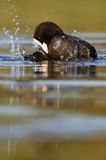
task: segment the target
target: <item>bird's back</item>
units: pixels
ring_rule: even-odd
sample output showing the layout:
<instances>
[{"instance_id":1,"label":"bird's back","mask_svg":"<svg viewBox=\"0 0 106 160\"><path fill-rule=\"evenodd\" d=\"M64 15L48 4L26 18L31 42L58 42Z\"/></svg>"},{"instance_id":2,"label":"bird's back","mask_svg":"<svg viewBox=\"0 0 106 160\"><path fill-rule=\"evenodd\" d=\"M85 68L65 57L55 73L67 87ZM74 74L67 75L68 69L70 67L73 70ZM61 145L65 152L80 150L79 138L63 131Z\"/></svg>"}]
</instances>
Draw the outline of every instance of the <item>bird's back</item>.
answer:
<instances>
[{"instance_id":1,"label":"bird's back","mask_svg":"<svg viewBox=\"0 0 106 160\"><path fill-rule=\"evenodd\" d=\"M57 60L74 60L76 58L90 58L92 54L94 59L97 56L95 48L92 46L87 42L76 37L67 35L62 35L64 36L59 35L57 36L56 36L52 38L50 43L49 46L49 50L50 54L49 52L51 58Z\"/></svg>"}]
</instances>

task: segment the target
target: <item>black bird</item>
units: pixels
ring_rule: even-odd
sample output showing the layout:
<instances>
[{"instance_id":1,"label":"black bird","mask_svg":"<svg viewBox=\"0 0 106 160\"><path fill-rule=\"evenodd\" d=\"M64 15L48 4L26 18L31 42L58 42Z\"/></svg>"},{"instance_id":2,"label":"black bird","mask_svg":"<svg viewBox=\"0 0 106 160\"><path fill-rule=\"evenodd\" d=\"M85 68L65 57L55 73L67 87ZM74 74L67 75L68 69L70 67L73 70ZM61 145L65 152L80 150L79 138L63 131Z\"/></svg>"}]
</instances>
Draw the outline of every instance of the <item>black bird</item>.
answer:
<instances>
[{"instance_id":1,"label":"black bird","mask_svg":"<svg viewBox=\"0 0 106 160\"><path fill-rule=\"evenodd\" d=\"M39 48L39 51L34 52L32 56L34 60L38 59L43 60L57 60L64 61L75 60L76 58L83 59L83 58L88 59L90 59L91 56L94 60L97 56L97 53L94 47L86 41L71 35L65 34L61 28L56 24L52 22L43 22L36 27L33 37L34 44Z\"/></svg>"}]
</instances>

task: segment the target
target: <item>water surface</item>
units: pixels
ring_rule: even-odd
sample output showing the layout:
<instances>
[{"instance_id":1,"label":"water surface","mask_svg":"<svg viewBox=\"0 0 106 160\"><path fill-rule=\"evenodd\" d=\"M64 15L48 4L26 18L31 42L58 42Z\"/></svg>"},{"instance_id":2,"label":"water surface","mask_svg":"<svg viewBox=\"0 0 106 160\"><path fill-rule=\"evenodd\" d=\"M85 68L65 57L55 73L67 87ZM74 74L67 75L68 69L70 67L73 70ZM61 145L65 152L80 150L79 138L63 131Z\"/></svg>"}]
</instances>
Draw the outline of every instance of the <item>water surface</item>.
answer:
<instances>
[{"instance_id":1,"label":"water surface","mask_svg":"<svg viewBox=\"0 0 106 160\"><path fill-rule=\"evenodd\" d=\"M0 153L2 158L5 159L9 158L12 159L32 159L62 159L86 159L87 157L90 159L97 159L97 155L99 154L100 158L105 154L106 138L106 99L105 101L106 93L106 59L105 55L106 51L106 33L87 33L79 34L77 33L76 35L91 42L96 48L98 53L98 60L86 60L71 62L50 62L46 61L42 62L38 62L24 61L23 56L23 50L28 54L32 54L33 48L32 40L30 35L20 35L14 43L14 46L19 46L19 50L11 50L11 38L4 36L0 36L0 109ZM99 150L99 153L95 151Z\"/></svg>"}]
</instances>

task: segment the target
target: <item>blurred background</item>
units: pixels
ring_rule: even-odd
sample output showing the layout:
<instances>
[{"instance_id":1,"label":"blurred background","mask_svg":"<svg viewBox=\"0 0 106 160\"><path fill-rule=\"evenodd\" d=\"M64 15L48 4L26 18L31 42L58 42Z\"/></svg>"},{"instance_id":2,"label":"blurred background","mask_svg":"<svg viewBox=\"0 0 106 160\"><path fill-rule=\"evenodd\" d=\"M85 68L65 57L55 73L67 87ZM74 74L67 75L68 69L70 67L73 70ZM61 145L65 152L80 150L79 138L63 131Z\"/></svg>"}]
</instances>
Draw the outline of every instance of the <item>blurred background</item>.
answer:
<instances>
[{"instance_id":1,"label":"blurred background","mask_svg":"<svg viewBox=\"0 0 106 160\"><path fill-rule=\"evenodd\" d=\"M106 0L25 0L0 0L0 155L3 160L11 159L12 160L17 159L24 160L47 160L51 159L60 160L68 159L75 160L105 160L106 158L106 58L95 61L88 61L84 63L67 63L52 62L30 63L19 61L13 57L13 61L9 61L7 57L1 55L5 53L17 56L17 53L23 53L25 48L28 53L32 53L32 37L36 25L44 21L53 21L63 28L64 31L68 33L79 33L75 35L80 35L95 46L99 54L106 54ZM67 84L67 79L70 84L76 80L78 80L79 86L72 86L62 87L63 83ZM85 82L91 83L92 85L88 87L83 85L82 79ZM41 86L37 85L42 79L44 83ZM75 138L71 137L70 133L77 135ZM60 117L64 119L64 123L60 122ZM98 80L101 86L95 84ZM39 139L41 134L44 139L43 140ZM103 88L102 81L104 81L105 85ZM78 34L84 32L89 34ZM57 137L53 139L53 135L56 135ZM59 129L65 132L60 133ZM53 80L56 85L52 85ZM47 139L51 136L51 140Z\"/></svg>"},{"instance_id":2,"label":"blurred background","mask_svg":"<svg viewBox=\"0 0 106 160\"><path fill-rule=\"evenodd\" d=\"M30 28L28 32L29 34L33 32L34 29L37 24L43 21L51 21L55 22L59 25L67 32L72 32L76 30L78 32L106 32L106 20L105 22L106 16L105 10L106 8L106 1L104 0L76 0L51 0L53 1L47 0L0 0L0 29L2 30L3 27L5 27L12 30L14 26L14 21L11 20L14 18L18 20L20 24L20 32L24 33L25 31L26 26Z\"/></svg>"}]
</instances>

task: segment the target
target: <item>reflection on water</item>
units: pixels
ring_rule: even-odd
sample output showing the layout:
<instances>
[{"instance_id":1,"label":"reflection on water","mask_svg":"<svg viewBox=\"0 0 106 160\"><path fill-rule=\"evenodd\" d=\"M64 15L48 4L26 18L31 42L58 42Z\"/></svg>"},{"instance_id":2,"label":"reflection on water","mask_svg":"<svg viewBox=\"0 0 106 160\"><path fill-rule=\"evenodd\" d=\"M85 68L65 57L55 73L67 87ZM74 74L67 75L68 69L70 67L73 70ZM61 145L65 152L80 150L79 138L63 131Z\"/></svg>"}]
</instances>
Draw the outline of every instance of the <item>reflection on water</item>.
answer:
<instances>
[{"instance_id":1,"label":"reflection on water","mask_svg":"<svg viewBox=\"0 0 106 160\"><path fill-rule=\"evenodd\" d=\"M34 75L35 73L36 78L38 78L38 77L42 79L42 78L51 79L58 79L77 78L88 77L88 78L92 77L92 78L96 76L95 74L96 66L92 64L93 65L86 66L82 61L82 65L80 62L65 64L61 62L40 62L39 64L34 66L33 69Z\"/></svg>"},{"instance_id":2,"label":"reflection on water","mask_svg":"<svg viewBox=\"0 0 106 160\"><path fill-rule=\"evenodd\" d=\"M106 51L105 44L97 44L95 40L99 39L95 34L94 41L95 45L98 49L98 53L99 59L94 61L92 60L86 60L71 62L46 62L48 61L40 62L36 62L24 61L21 55L17 57L17 54L13 56L6 54L2 55L2 51L5 47L5 41L1 44L0 65L0 153L3 160L8 158L12 159L43 159L51 159L51 157L58 160L67 158L74 159L84 159L88 158L93 160L97 158L96 148L99 149L98 155L102 156L103 151L105 154L106 138L106 100L105 102L106 94L106 62L105 53ZM28 37L23 40L16 42L22 45L21 47L27 49L32 47L31 41ZM9 53L7 44L5 52ZM87 38L91 41L90 34Z\"/></svg>"},{"instance_id":3,"label":"reflection on water","mask_svg":"<svg viewBox=\"0 0 106 160\"><path fill-rule=\"evenodd\" d=\"M40 1L30 0L30 6L28 1L18 0L1 0L0 7L0 30L0 34L5 33L5 36L0 36L0 157L4 160L10 159L27 160L33 160L35 159L40 160L45 159L62 160L66 159L79 160L106 160L106 80L106 33L102 32L106 30L106 22L103 20L106 18L105 1L90 1L75 1L71 0L63 1ZM99 59L95 61L80 61L66 63L54 62L42 62L38 63L34 62L24 61L22 54L27 53L32 53L33 48L32 44L32 33L36 25L40 22L49 20L53 21L63 28L64 31L75 32L74 34L85 39L96 47L99 57ZM82 31L98 31L102 33L78 33ZM30 33L31 35L23 35L23 33Z\"/></svg>"}]
</instances>

